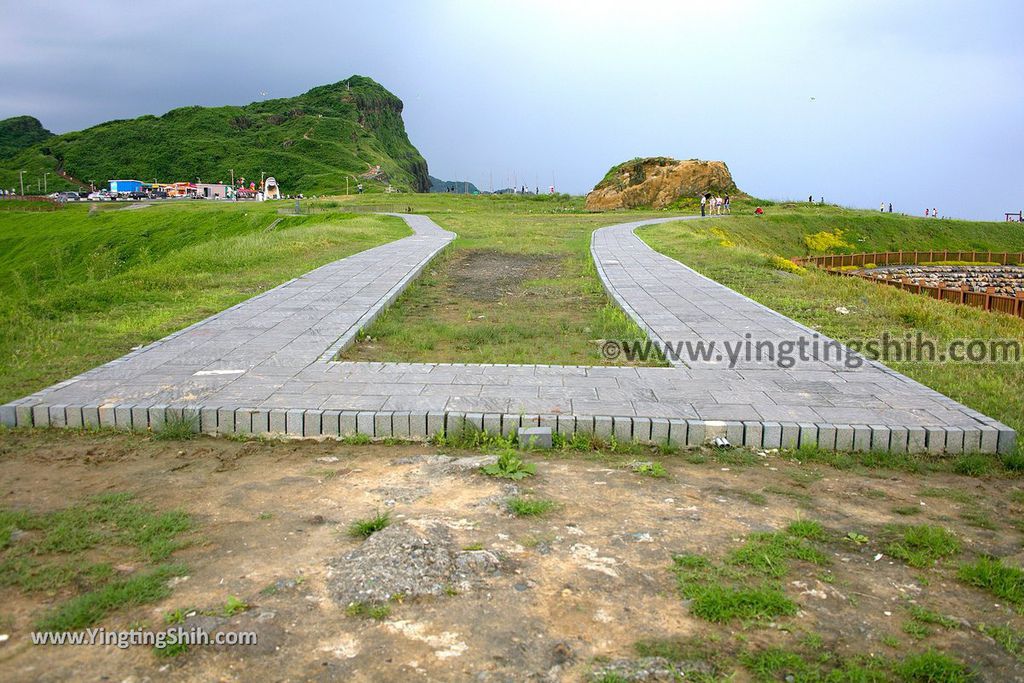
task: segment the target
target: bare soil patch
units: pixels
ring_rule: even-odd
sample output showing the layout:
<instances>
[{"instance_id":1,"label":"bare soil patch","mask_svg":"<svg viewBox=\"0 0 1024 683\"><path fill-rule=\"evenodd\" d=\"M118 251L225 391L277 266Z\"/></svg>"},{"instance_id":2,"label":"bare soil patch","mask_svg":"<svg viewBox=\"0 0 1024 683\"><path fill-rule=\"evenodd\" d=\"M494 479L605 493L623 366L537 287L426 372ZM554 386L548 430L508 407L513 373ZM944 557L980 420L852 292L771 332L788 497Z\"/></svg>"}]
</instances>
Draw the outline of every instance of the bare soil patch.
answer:
<instances>
[{"instance_id":1,"label":"bare soil patch","mask_svg":"<svg viewBox=\"0 0 1024 683\"><path fill-rule=\"evenodd\" d=\"M75 589L49 594L0 587L0 677L5 681L173 678L177 680L585 680L612 661L616 671L668 671L665 659L640 657L637 642L705 642L708 658L687 663L692 670L757 678L741 657L770 648L798 651L813 642L816 653L895 659L934 648L967 663L985 680L1023 680L1024 665L983 631L982 624L1024 631L1024 620L1011 603L957 580L957 565L987 553L1021 566L1021 487L1015 480L867 470L850 471L793 462L772 454L718 454L708 451L658 457L668 476L642 476L629 465L633 455L528 455L538 475L515 483L480 475L466 453L439 454L431 445L367 446L309 442L241 442L211 438L163 443L138 435L8 432L0 435L0 508L55 511L97 494L128 492L156 512L182 508L196 523L189 545L172 556L189 569L167 599L114 612L100 624L107 628L164 628L168 612L195 608L205 627L258 632L258 646L198 647L173 658L157 658L149 647L34 647L27 639L39 616ZM828 537L816 543L826 562L793 561L777 583L798 612L764 621L712 623L693 614L693 605L681 597L672 566L676 554L699 554L719 566L754 533L782 531L797 520L818 520ZM886 524L938 525L954 533L963 550L934 566L915 569L890 554ZM424 590L394 590L375 614L341 604L372 588L338 585L357 581L345 568L371 557L379 577L400 588L425 577ZM394 530L375 541L350 536L352 522L386 512ZM514 517L505 503L515 495L554 501L555 509L535 517ZM916 605L956 623L907 629ZM234 595L248 607L230 616L218 611ZM401 573L417 565L425 569L412 577Z\"/></svg>"},{"instance_id":2,"label":"bare soil patch","mask_svg":"<svg viewBox=\"0 0 1024 683\"><path fill-rule=\"evenodd\" d=\"M538 293L523 286L528 281L560 277L565 258L555 255L515 253L490 250L461 250L452 255L451 260L444 266L449 280L448 290L455 296L481 302L494 302L506 297L523 297Z\"/></svg>"}]
</instances>

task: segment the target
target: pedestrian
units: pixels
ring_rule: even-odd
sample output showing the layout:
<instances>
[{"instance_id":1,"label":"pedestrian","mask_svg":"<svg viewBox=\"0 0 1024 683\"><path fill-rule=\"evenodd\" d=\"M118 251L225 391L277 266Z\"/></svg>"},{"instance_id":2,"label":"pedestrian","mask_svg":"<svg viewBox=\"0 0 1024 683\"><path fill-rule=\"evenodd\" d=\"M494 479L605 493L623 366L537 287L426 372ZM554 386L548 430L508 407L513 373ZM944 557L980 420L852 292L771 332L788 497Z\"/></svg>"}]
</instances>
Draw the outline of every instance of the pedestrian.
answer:
<instances>
[{"instance_id":1,"label":"pedestrian","mask_svg":"<svg viewBox=\"0 0 1024 683\"><path fill-rule=\"evenodd\" d=\"M934 208L933 206L932 212L932 216L933 218L937 218L938 216L937 212L937 208Z\"/></svg>"},{"instance_id":2,"label":"pedestrian","mask_svg":"<svg viewBox=\"0 0 1024 683\"><path fill-rule=\"evenodd\" d=\"M924 213L925 217L929 217L930 213L928 208L926 208Z\"/></svg>"},{"instance_id":3,"label":"pedestrian","mask_svg":"<svg viewBox=\"0 0 1024 683\"><path fill-rule=\"evenodd\" d=\"M813 204L813 195L809 195L808 203L811 204Z\"/></svg>"},{"instance_id":4,"label":"pedestrian","mask_svg":"<svg viewBox=\"0 0 1024 683\"><path fill-rule=\"evenodd\" d=\"M730 214L731 214L730 196L726 195L724 199L724 203L725 213Z\"/></svg>"},{"instance_id":5,"label":"pedestrian","mask_svg":"<svg viewBox=\"0 0 1024 683\"><path fill-rule=\"evenodd\" d=\"M888 206L888 213L890 213L890 215L893 211L893 207L891 201Z\"/></svg>"},{"instance_id":6,"label":"pedestrian","mask_svg":"<svg viewBox=\"0 0 1024 683\"><path fill-rule=\"evenodd\" d=\"M700 200L700 204L701 216L704 217L706 216L706 211L707 195L702 193Z\"/></svg>"},{"instance_id":7,"label":"pedestrian","mask_svg":"<svg viewBox=\"0 0 1024 683\"><path fill-rule=\"evenodd\" d=\"M885 212L885 205L884 201L880 203L880 212Z\"/></svg>"}]
</instances>

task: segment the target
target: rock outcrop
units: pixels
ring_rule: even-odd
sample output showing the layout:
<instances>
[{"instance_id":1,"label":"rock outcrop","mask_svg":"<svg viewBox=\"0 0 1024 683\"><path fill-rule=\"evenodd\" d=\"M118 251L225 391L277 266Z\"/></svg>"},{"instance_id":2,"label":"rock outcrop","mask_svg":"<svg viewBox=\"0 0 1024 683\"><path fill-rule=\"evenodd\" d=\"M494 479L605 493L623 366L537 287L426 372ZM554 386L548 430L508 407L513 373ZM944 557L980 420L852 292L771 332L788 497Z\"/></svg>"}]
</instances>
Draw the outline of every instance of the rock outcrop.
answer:
<instances>
[{"instance_id":1,"label":"rock outcrop","mask_svg":"<svg viewBox=\"0 0 1024 683\"><path fill-rule=\"evenodd\" d=\"M665 157L637 158L613 167L586 197L587 210L604 210L641 207L662 208L670 205L682 197L696 198L706 192L735 195L740 193L726 164L721 161L706 161L694 159L681 161Z\"/></svg>"}]
</instances>

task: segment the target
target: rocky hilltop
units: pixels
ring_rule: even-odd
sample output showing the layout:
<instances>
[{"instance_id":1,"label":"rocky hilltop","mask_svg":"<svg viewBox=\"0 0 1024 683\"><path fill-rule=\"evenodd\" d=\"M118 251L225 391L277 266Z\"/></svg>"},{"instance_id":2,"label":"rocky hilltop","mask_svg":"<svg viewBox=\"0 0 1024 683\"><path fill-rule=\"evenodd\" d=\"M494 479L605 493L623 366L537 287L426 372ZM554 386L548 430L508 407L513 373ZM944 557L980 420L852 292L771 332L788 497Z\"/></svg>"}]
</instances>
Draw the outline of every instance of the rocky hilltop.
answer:
<instances>
[{"instance_id":1,"label":"rocky hilltop","mask_svg":"<svg viewBox=\"0 0 1024 683\"><path fill-rule=\"evenodd\" d=\"M276 177L285 193L337 193L363 182L368 191L379 191L389 184L401 189L424 192L431 188L426 161L408 139L402 117L403 101L370 78L355 75L343 81L318 87L295 97L263 100L242 106L203 107L187 106L161 114L108 122L80 131L53 136L36 119L26 116L0 121L0 187L18 187L19 170L25 170L26 188L48 172L51 191L95 181L100 185L113 178L171 181L229 182L233 168L235 177L258 182L262 172Z\"/></svg>"},{"instance_id":2,"label":"rocky hilltop","mask_svg":"<svg viewBox=\"0 0 1024 683\"><path fill-rule=\"evenodd\" d=\"M705 192L734 195L739 193L727 165L721 161L706 161L694 159L680 161L667 157L635 158L613 167L586 197L587 210L604 210L640 207L662 208L670 205L682 197L696 197Z\"/></svg>"}]
</instances>

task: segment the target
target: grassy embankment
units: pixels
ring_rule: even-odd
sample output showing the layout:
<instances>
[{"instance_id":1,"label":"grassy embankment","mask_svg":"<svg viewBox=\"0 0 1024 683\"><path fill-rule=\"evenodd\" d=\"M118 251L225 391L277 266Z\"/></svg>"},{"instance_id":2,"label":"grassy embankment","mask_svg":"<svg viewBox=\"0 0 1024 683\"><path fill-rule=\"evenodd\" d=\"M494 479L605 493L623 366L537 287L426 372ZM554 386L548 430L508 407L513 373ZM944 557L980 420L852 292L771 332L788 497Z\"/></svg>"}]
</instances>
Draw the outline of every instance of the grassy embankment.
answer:
<instances>
[{"instance_id":1,"label":"grassy embankment","mask_svg":"<svg viewBox=\"0 0 1024 683\"><path fill-rule=\"evenodd\" d=\"M878 339L885 332L898 339L920 332L940 349L953 339L1011 339L1024 345L1024 320L940 301L855 278L836 277L814 268L805 270L788 267L783 258L822 253L940 249L1018 251L1024 249L1024 227L1011 224L928 219L818 206L783 204L768 207L765 217L757 218L745 209L743 214L699 223L672 223L641 229L640 236L656 249L692 267L699 272L837 340ZM1024 381L1024 366L1020 363L983 364L889 361L887 365L969 406L1024 432L1024 401L1019 390ZM846 315L836 310L841 307L850 311Z\"/></svg>"},{"instance_id":2,"label":"grassy embankment","mask_svg":"<svg viewBox=\"0 0 1024 683\"><path fill-rule=\"evenodd\" d=\"M278 216L272 204L172 204L126 210L114 204L91 213L87 206L73 205L52 213L0 209L0 402L15 399L119 356L137 345L147 343L326 263L411 233L398 218L328 214L286 218L270 232L264 232Z\"/></svg>"},{"instance_id":3,"label":"grassy embankment","mask_svg":"<svg viewBox=\"0 0 1024 683\"><path fill-rule=\"evenodd\" d=\"M595 228L663 213L633 213L585 214L580 197L538 197L439 195L403 195L398 198L384 196L352 200L362 204L389 203L430 215L438 224L459 234L457 240L385 314L366 330L357 343L343 354L343 359L421 362L520 363L604 365L596 339L640 339L642 332L605 294L590 256L590 235Z\"/></svg>"}]
</instances>

